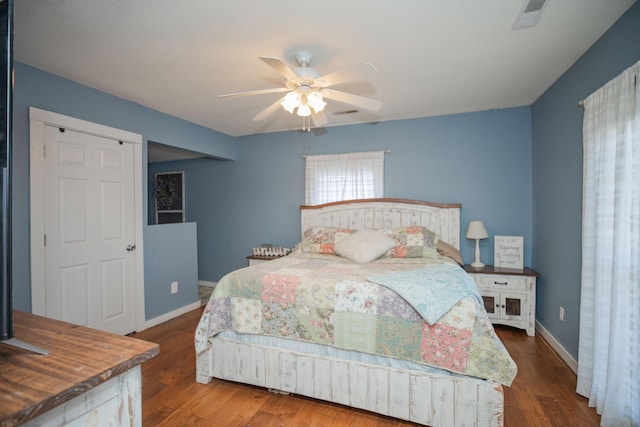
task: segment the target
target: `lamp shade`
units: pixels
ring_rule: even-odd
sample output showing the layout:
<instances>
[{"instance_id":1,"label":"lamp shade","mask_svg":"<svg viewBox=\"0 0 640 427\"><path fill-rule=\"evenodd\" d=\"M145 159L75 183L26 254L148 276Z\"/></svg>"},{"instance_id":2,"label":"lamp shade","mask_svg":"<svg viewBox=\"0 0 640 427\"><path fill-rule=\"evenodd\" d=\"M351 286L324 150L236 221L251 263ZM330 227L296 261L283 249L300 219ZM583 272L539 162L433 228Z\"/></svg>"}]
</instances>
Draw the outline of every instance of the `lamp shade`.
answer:
<instances>
[{"instance_id":1,"label":"lamp shade","mask_svg":"<svg viewBox=\"0 0 640 427\"><path fill-rule=\"evenodd\" d=\"M484 239L489 237L488 233L482 221L476 220L470 222L466 235L467 238L472 239Z\"/></svg>"},{"instance_id":2,"label":"lamp shade","mask_svg":"<svg viewBox=\"0 0 640 427\"><path fill-rule=\"evenodd\" d=\"M308 104L313 109L315 113L318 113L322 111L326 105L326 102L324 102L322 96L319 92L315 91L310 93L306 96Z\"/></svg>"},{"instance_id":3,"label":"lamp shade","mask_svg":"<svg viewBox=\"0 0 640 427\"><path fill-rule=\"evenodd\" d=\"M297 115L302 117L306 117L310 115L311 111L309 105L305 102L301 102L297 110Z\"/></svg>"},{"instance_id":4,"label":"lamp shade","mask_svg":"<svg viewBox=\"0 0 640 427\"><path fill-rule=\"evenodd\" d=\"M294 109L300 104L300 96L297 92L293 91L287 94L281 104L285 110L286 110L290 113L293 113Z\"/></svg>"}]
</instances>

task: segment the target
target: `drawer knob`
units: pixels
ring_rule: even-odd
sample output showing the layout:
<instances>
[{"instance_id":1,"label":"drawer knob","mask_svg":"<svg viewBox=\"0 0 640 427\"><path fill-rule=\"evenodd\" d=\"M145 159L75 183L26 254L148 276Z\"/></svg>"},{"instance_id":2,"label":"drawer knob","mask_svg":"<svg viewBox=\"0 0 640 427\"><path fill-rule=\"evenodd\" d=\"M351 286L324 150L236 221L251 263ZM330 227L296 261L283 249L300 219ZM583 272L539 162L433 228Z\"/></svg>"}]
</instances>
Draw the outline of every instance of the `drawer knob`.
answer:
<instances>
[{"instance_id":1,"label":"drawer knob","mask_svg":"<svg viewBox=\"0 0 640 427\"><path fill-rule=\"evenodd\" d=\"M502 282L494 281L494 284L499 285L508 285L508 282Z\"/></svg>"}]
</instances>

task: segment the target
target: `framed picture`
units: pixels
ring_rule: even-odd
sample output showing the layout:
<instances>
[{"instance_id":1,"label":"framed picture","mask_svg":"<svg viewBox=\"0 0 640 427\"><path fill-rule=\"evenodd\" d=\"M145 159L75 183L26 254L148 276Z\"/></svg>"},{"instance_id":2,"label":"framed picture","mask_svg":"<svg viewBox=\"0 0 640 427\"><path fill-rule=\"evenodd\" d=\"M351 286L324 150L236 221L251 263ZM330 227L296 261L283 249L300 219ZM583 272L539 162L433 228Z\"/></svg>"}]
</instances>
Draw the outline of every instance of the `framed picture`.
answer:
<instances>
[{"instance_id":1,"label":"framed picture","mask_svg":"<svg viewBox=\"0 0 640 427\"><path fill-rule=\"evenodd\" d=\"M523 236L494 236L494 266L500 268L523 269Z\"/></svg>"},{"instance_id":2,"label":"framed picture","mask_svg":"<svg viewBox=\"0 0 640 427\"><path fill-rule=\"evenodd\" d=\"M154 176L154 185L156 216L156 224L177 223L184 222L185 218L184 199L184 172L168 172L156 173Z\"/></svg>"}]
</instances>

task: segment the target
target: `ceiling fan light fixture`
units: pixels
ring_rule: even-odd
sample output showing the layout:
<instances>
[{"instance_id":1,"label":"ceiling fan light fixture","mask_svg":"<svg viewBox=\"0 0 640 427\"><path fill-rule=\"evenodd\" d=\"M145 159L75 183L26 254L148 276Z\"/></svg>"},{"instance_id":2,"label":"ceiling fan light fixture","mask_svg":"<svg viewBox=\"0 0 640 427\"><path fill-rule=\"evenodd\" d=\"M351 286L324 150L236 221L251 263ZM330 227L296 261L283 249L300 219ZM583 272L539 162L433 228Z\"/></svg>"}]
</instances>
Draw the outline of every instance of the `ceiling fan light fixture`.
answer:
<instances>
[{"instance_id":1,"label":"ceiling fan light fixture","mask_svg":"<svg viewBox=\"0 0 640 427\"><path fill-rule=\"evenodd\" d=\"M299 106L298 105L297 114L298 116L305 117L310 116L311 112L309 105L307 102L301 102Z\"/></svg>"},{"instance_id":2,"label":"ceiling fan light fixture","mask_svg":"<svg viewBox=\"0 0 640 427\"><path fill-rule=\"evenodd\" d=\"M323 101L322 95L319 92L315 91L307 95L307 102L310 107L313 108L314 112L317 113L322 112L327 104L327 103Z\"/></svg>"},{"instance_id":3,"label":"ceiling fan light fixture","mask_svg":"<svg viewBox=\"0 0 640 427\"><path fill-rule=\"evenodd\" d=\"M253 117L254 122L263 120L280 109L280 106L291 114L295 113L303 119L303 130L309 130L312 122L317 126L323 126L327 124L327 118L324 112L327 103L323 100L328 99L372 111L379 111L383 102L330 88L335 85L362 78L363 73L377 72L376 68L370 63L364 63L344 70L322 75L316 70L309 67L311 63L311 54L307 51L300 51L296 56L296 61L300 67L293 69L286 65L280 58L261 56L261 60L284 78L284 86L276 88L249 91L218 95L218 98L225 98L288 92L281 98L276 100ZM535 2L545 2L548 0L520 0ZM354 112L359 110L355 109L350 111Z\"/></svg>"},{"instance_id":4,"label":"ceiling fan light fixture","mask_svg":"<svg viewBox=\"0 0 640 427\"><path fill-rule=\"evenodd\" d=\"M300 96L297 92L293 91L287 94L281 104L285 110L292 114L295 108L299 106L300 104Z\"/></svg>"}]
</instances>

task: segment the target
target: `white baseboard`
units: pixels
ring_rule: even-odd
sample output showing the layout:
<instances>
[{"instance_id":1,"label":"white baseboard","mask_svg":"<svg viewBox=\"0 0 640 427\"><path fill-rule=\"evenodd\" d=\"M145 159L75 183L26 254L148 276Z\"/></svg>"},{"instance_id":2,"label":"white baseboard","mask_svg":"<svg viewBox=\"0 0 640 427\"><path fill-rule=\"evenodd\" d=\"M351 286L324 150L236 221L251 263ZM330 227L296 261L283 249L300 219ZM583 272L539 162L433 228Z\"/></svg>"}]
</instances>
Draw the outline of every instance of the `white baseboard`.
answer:
<instances>
[{"instance_id":1,"label":"white baseboard","mask_svg":"<svg viewBox=\"0 0 640 427\"><path fill-rule=\"evenodd\" d=\"M199 287L200 286L211 287L215 287L217 283L217 282L208 281L200 280L198 282Z\"/></svg>"},{"instance_id":2,"label":"white baseboard","mask_svg":"<svg viewBox=\"0 0 640 427\"><path fill-rule=\"evenodd\" d=\"M577 375L578 367L578 363L567 351L553 336L553 335L536 320L536 330L539 335L546 340L553 349L559 356L570 368Z\"/></svg>"},{"instance_id":3,"label":"white baseboard","mask_svg":"<svg viewBox=\"0 0 640 427\"><path fill-rule=\"evenodd\" d=\"M152 327L165 322L195 309L201 307L201 301L200 300L174 310L170 312L146 321L145 324L145 330Z\"/></svg>"}]
</instances>

